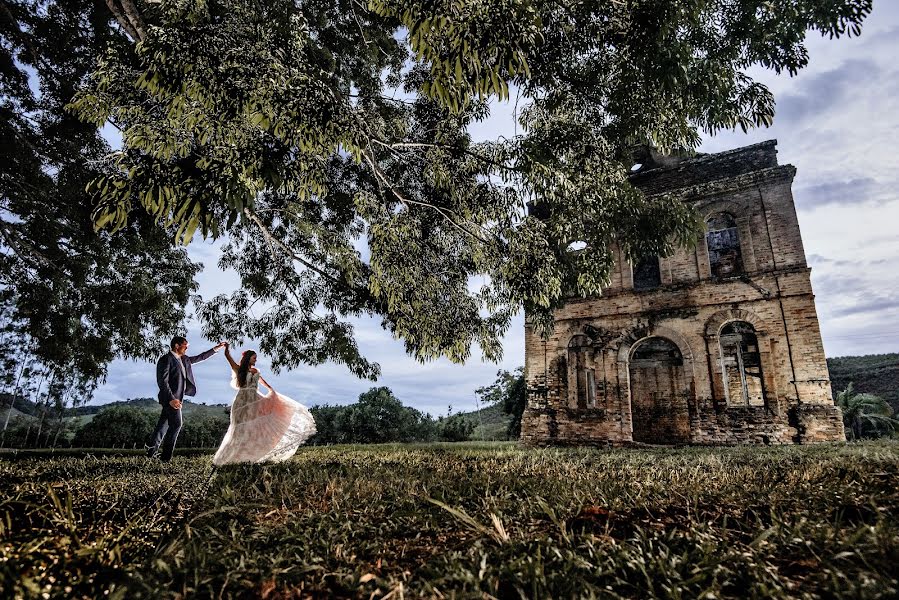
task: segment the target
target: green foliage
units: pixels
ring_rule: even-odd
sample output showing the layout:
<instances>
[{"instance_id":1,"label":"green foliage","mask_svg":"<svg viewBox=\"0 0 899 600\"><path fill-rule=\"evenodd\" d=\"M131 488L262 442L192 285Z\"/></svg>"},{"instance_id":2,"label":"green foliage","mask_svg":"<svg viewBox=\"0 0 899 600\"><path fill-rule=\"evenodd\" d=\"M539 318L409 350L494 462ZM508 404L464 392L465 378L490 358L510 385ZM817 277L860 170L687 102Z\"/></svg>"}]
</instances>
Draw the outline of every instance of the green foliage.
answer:
<instances>
[{"instance_id":1,"label":"green foliage","mask_svg":"<svg viewBox=\"0 0 899 600\"><path fill-rule=\"evenodd\" d=\"M332 406L326 405L313 407L311 411L316 422L317 434L310 440L310 444L372 443L427 441L435 439L437 432L436 424L430 416L412 408L403 406L387 387L375 387L360 395L357 403L346 406Z\"/></svg>"},{"instance_id":2,"label":"green foliage","mask_svg":"<svg viewBox=\"0 0 899 600\"><path fill-rule=\"evenodd\" d=\"M364 598L377 597L518 598L830 598L893 598L899 591L896 567L899 501L899 444L893 441L810 447L695 448L676 450L525 449L509 444L478 444L304 448L289 462L276 465L237 465L217 469L209 485L209 458L177 458L165 466L134 457L0 459L0 586L17 596L153 598L166 597L293 597Z\"/></svg>"},{"instance_id":3,"label":"green foliage","mask_svg":"<svg viewBox=\"0 0 899 600\"><path fill-rule=\"evenodd\" d=\"M221 410L222 414L218 416L205 415L185 416L184 425L178 439L177 444L179 448L213 448L218 447L224 437L229 425L230 420L227 411Z\"/></svg>"},{"instance_id":4,"label":"green foliage","mask_svg":"<svg viewBox=\"0 0 899 600\"><path fill-rule=\"evenodd\" d=\"M510 439L508 433L509 424L511 417L503 412L501 406L495 405L483 407L477 410L463 413L477 425L469 438L472 440L483 441L506 441Z\"/></svg>"},{"instance_id":5,"label":"green foliage","mask_svg":"<svg viewBox=\"0 0 899 600\"><path fill-rule=\"evenodd\" d=\"M526 407L527 397L527 389L524 377L524 367L518 367L511 373L505 370L497 371L497 378L493 384L476 389L476 393L484 404L498 404L502 409L503 413L511 416L507 429L508 439L519 439L521 432L521 422L523 413Z\"/></svg>"},{"instance_id":6,"label":"green foliage","mask_svg":"<svg viewBox=\"0 0 899 600\"><path fill-rule=\"evenodd\" d=\"M86 124L64 109L96 64L97 58L109 47L122 47L123 36L111 27L108 10L103 4L60 1L12 0L3 3L0 27L0 185L0 301L4 306L0 326L14 334L1 340L0 356L11 358L15 365L39 363L59 388L74 392L67 398L53 392L50 402L82 403L106 373L106 365L115 357L148 358L158 353L160 340L179 330L199 266L192 264L184 250L172 247L172 233L159 226L148 214L135 214L118 235L95 231L92 215L97 201L85 188L101 174L111 150L95 125Z\"/></svg>"},{"instance_id":7,"label":"green foliage","mask_svg":"<svg viewBox=\"0 0 899 600\"><path fill-rule=\"evenodd\" d=\"M11 417L7 424L7 428L2 432L2 448L24 448L29 441L34 442L37 420L29 416L20 413ZM4 420L6 415L3 414Z\"/></svg>"},{"instance_id":8,"label":"green foliage","mask_svg":"<svg viewBox=\"0 0 899 600\"><path fill-rule=\"evenodd\" d=\"M116 36L70 108L94 126L111 121L122 133L124 149L109 156L90 189L100 198L95 224L122 230L142 214L176 229L183 242L197 231L229 240L219 264L236 269L242 280L241 291L199 303L206 337L233 339L255 337L276 368L335 359L359 376L375 378L380 369L360 355L349 319L363 314L376 315L416 359L465 361L476 344L487 359L497 359L512 316L523 307L539 332L552 328L552 311L569 297L597 295L608 282L614 246L630 257L667 253L696 239L700 222L686 206L669 198L646 199L627 179L636 144L689 152L699 144L699 132L770 124L775 106L771 92L746 74L753 65L794 73L808 62L804 41L809 28L831 36L858 35L872 0L758 0L570 3L497 0L478 2L399 0L272 1L214 0L139 4L141 28L119 15L120 26L141 42L129 46ZM514 88L521 134L476 144L467 127L489 116L489 98L509 99ZM248 315L248 306L266 306L259 317ZM586 242L584 250L569 251L574 242Z\"/></svg>"},{"instance_id":9,"label":"green foliage","mask_svg":"<svg viewBox=\"0 0 899 600\"><path fill-rule=\"evenodd\" d=\"M316 423L317 433L309 442L314 445L338 444L427 442L437 440L454 442L470 440L476 424L469 414L452 414L436 419L413 408L404 406L387 387L375 387L360 395L357 403L345 406L320 405L310 408Z\"/></svg>"},{"instance_id":10,"label":"green foliage","mask_svg":"<svg viewBox=\"0 0 899 600\"><path fill-rule=\"evenodd\" d=\"M865 437L879 437L885 435L892 435L899 431L899 421L894 414L892 407L883 399L875 395L863 393L855 393L851 381L848 386L836 396L835 403L842 411L844 425L848 439L853 440Z\"/></svg>"},{"instance_id":11,"label":"green foliage","mask_svg":"<svg viewBox=\"0 0 899 600\"><path fill-rule=\"evenodd\" d=\"M148 411L133 407L120 405L107 408L101 411L90 421L83 426L76 432L73 442L74 446L93 448L111 448L115 447L142 448L155 427L158 415Z\"/></svg>"},{"instance_id":12,"label":"green foliage","mask_svg":"<svg viewBox=\"0 0 899 600\"><path fill-rule=\"evenodd\" d=\"M846 389L851 382L857 392L873 394L882 398L888 402L895 412L899 412L899 353L858 356L847 356L827 359L834 398L839 391Z\"/></svg>"},{"instance_id":13,"label":"green foliage","mask_svg":"<svg viewBox=\"0 0 899 600\"><path fill-rule=\"evenodd\" d=\"M64 408L61 413L52 407L17 397L15 406L20 410L13 409L8 426L0 438L0 447L12 448L67 447L71 446L97 448L142 448L160 413L160 406L156 398L137 398L100 405L90 405ZM182 408L184 424L178 439L178 449L217 447L227 430L230 420L228 407L221 405L207 405L186 401ZM46 424L42 436L38 439L39 423L42 418ZM0 410L0 422L5 422L8 405ZM9 400L0 395L0 408ZM102 414L98 421L94 419Z\"/></svg>"},{"instance_id":14,"label":"green foliage","mask_svg":"<svg viewBox=\"0 0 899 600\"><path fill-rule=\"evenodd\" d=\"M92 419L78 428L72 442L72 446L95 448L136 448L141 449L156 425L160 412L160 406L155 399L141 398L104 406L94 415ZM177 448L213 448L220 444L228 428L230 420L228 409L223 406L208 406L187 402L182 407L183 419L183 426L177 441Z\"/></svg>"},{"instance_id":15,"label":"green foliage","mask_svg":"<svg viewBox=\"0 0 899 600\"><path fill-rule=\"evenodd\" d=\"M437 427L439 434L439 440L447 442L460 442L469 440L476 427L476 423L471 418L466 415L460 414L451 414L444 418L440 418L437 423Z\"/></svg>"}]
</instances>

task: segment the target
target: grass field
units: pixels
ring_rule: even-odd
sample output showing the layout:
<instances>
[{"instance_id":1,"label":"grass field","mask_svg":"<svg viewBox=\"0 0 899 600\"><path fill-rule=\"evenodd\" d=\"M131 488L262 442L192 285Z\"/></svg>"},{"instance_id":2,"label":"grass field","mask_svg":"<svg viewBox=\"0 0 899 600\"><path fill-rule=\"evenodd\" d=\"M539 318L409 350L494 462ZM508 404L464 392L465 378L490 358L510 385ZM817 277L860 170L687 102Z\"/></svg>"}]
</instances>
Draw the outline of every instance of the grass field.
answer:
<instances>
[{"instance_id":1,"label":"grass field","mask_svg":"<svg viewBox=\"0 0 899 600\"><path fill-rule=\"evenodd\" d=\"M212 472L209 456L178 457L167 466L138 456L0 457L0 597L175 597L538 598L897 597L899 590L899 446L896 441L819 447L620 450L531 450L511 444L488 444L304 448L286 465L232 466Z\"/></svg>"}]
</instances>

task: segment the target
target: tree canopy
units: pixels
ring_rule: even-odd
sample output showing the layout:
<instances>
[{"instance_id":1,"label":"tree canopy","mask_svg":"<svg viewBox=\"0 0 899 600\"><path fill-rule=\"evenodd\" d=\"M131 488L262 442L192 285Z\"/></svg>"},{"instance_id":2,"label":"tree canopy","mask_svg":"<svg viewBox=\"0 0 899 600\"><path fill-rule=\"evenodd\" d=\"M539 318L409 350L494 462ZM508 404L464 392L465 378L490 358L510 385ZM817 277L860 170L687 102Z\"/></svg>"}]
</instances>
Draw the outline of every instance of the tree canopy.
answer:
<instances>
[{"instance_id":1,"label":"tree canopy","mask_svg":"<svg viewBox=\"0 0 899 600\"><path fill-rule=\"evenodd\" d=\"M695 239L699 223L687 206L663 197L646 198L628 182L635 148L648 145L667 151L690 152L699 145L700 133L770 124L775 110L771 92L746 73L753 64L793 74L809 61L804 41L810 29L832 37L859 34L872 0L635 0L583 3L564 0L385 0L108 1L118 26L93 73L70 107L95 127L110 122L122 132L123 149L109 155L91 189L100 200L95 224L114 230L132 228L147 214L188 242L195 233L227 239L219 265L235 269L243 282L240 290L198 304L208 338L256 338L276 368L335 359L360 376L376 377L379 367L360 355L349 319L373 314L418 359L466 360L476 343L487 359L497 359L512 316L523 308L539 331L552 328L552 311L568 298L598 294L607 282L615 247L631 258L668 252ZM515 136L475 142L467 128L488 116L492 98L515 102L518 131Z\"/></svg>"},{"instance_id":2,"label":"tree canopy","mask_svg":"<svg viewBox=\"0 0 899 600\"><path fill-rule=\"evenodd\" d=\"M95 194L86 187L101 174L111 150L96 126L83 122L65 108L108 47L124 37L111 25L112 15L103 4L72 1L4 0L0 5L0 251L0 299L2 303L0 353L4 366L3 382L16 394L22 392L23 369L44 373L50 395L58 402L68 392L73 400L85 400L114 357L148 357L158 352L160 338L170 337L181 326L198 267L190 261L184 249L173 246L174 229L169 231L147 214L134 214L118 232L94 231Z\"/></svg>"}]
</instances>

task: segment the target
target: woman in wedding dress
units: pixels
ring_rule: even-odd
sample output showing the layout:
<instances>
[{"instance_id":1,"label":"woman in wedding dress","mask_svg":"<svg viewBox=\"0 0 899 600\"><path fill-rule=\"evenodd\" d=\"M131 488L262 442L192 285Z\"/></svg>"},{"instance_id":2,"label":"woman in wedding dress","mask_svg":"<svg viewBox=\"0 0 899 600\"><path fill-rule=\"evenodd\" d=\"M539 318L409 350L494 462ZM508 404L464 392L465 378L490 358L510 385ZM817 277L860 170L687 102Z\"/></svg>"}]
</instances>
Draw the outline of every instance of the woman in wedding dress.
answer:
<instances>
[{"instance_id":1,"label":"woman in wedding dress","mask_svg":"<svg viewBox=\"0 0 899 600\"><path fill-rule=\"evenodd\" d=\"M230 426L221 444L213 458L213 465L253 462L279 462L287 460L294 455L298 447L316 432L314 420L307 408L293 400L276 392L269 383L264 380L255 365L257 356L253 350L244 351L239 364L231 357L229 345L225 345L225 355L232 368L232 387L238 390L231 409ZM257 390L260 382L270 391L264 395Z\"/></svg>"}]
</instances>

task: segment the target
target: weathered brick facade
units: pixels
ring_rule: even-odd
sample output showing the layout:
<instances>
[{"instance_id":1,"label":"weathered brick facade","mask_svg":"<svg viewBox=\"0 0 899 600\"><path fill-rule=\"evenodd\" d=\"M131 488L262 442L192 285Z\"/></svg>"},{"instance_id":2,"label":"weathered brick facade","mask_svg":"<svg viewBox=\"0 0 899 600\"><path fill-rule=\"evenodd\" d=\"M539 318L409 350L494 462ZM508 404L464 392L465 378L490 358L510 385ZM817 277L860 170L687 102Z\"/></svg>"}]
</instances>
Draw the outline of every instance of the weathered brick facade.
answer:
<instances>
[{"instance_id":1,"label":"weathered brick facade","mask_svg":"<svg viewBox=\"0 0 899 600\"><path fill-rule=\"evenodd\" d=\"M610 286L601 297L573 300L557 312L555 333L545 340L526 325L526 375L529 401L522 421L522 441L528 444L605 445L637 442L672 444L808 443L845 440L840 411L833 404L812 289L791 191L795 167L777 164L775 140L739 149L685 160L677 164L640 170L632 181L648 195L672 191L695 206L707 223L706 239L691 250L635 265L619 254Z\"/></svg>"}]
</instances>

